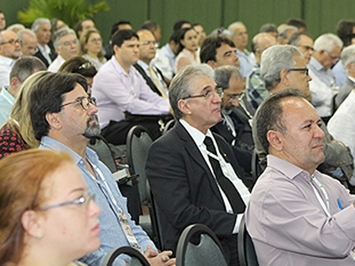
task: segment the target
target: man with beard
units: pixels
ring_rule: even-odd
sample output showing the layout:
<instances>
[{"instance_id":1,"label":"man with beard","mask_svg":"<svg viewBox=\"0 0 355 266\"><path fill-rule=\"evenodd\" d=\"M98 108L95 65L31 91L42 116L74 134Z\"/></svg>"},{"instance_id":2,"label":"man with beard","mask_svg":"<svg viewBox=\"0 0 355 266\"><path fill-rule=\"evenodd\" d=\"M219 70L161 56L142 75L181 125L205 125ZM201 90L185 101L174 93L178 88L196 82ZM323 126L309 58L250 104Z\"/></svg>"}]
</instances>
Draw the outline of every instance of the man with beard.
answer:
<instances>
[{"instance_id":1,"label":"man with beard","mask_svg":"<svg viewBox=\"0 0 355 266\"><path fill-rule=\"evenodd\" d=\"M86 93L87 88L86 79L80 75L63 73L48 73L40 79L34 85L30 98L32 104L30 112L35 137L42 142L40 148L66 152L71 155L81 171L88 186L90 193L96 194L96 202L101 208L102 212L100 216L100 232L101 247L96 251L80 259L88 265L100 265L106 254L113 248L121 246L132 246L142 250L152 265L171 265L175 263L175 259L168 259L172 252L163 252L158 254L153 243L142 229L132 221L127 209L126 200L121 194L115 181L110 171L98 158L95 152L86 147L90 138L98 136L100 131L96 114L98 110L95 105L95 100ZM126 265L125 261L121 258L115 261L114 265Z\"/></svg>"}]
</instances>

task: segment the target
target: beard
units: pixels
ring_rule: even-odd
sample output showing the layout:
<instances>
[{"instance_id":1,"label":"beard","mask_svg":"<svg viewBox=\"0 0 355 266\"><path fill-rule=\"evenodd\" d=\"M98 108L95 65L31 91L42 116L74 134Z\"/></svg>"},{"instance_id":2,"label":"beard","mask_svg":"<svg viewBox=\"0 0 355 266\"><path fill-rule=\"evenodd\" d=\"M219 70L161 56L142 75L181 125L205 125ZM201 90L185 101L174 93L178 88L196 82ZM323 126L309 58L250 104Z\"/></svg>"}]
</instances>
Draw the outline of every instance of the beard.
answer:
<instances>
[{"instance_id":1,"label":"beard","mask_svg":"<svg viewBox=\"0 0 355 266\"><path fill-rule=\"evenodd\" d=\"M87 126L84 133L83 134L85 137L90 139L95 137L99 136L101 132L100 127L98 122L98 118L96 114L92 114L87 121ZM92 122L93 121L95 122Z\"/></svg>"}]
</instances>

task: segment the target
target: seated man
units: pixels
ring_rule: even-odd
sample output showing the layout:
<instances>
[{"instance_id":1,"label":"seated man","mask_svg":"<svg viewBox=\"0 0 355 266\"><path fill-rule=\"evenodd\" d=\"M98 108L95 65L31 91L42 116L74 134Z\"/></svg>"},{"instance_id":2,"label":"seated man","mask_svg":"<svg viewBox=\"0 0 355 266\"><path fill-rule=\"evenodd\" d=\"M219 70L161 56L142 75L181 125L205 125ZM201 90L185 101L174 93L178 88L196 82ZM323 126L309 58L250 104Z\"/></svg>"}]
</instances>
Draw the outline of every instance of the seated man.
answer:
<instances>
[{"instance_id":1,"label":"seated man","mask_svg":"<svg viewBox=\"0 0 355 266\"><path fill-rule=\"evenodd\" d=\"M165 248L176 250L178 239L183 230L189 225L196 223L204 224L213 230L220 240L229 265L238 265L237 250L237 236L241 215L244 211L250 195L248 190L242 182L244 178L243 172L235 159L231 146L219 136L211 133L210 128L221 120L220 106L223 95L223 91L216 87L213 77L213 69L204 63L203 65L191 65L186 67L176 75L171 84L169 94L170 103L177 120L173 128L155 142L152 145L148 153L146 172L154 197L161 212L161 220L164 244Z\"/></svg>"},{"instance_id":2,"label":"seated man","mask_svg":"<svg viewBox=\"0 0 355 266\"><path fill-rule=\"evenodd\" d=\"M105 65L101 67L94 79L92 94L96 97L99 111L98 115L103 136L110 142L117 145L125 143L128 131L134 124L140 124L147 128L153 139L155 139L160 136L160 127L156 120L152 119L148 120L143 119L139 121L135 120L131 121L125 120L125 112L136 115L165 115L169 114L169 106L168 99L159 96L151 90L142 76L133 66L139 58L139 38L137 34L130 30L120 30L115 33L112 38L113 49L115 54Z\"/></svg>"},{"instance_id":3,"label":"seated man","mask_svg":"<svg viewBox=\"0 0 355 266\"><path fill-rule=\"evenodd\" d=\"M259 265L295 265L299 266L320 265L354 265L354 260L351 254L355 246L355 211L354 206L355 196L351 195L339 182L316 170L319 164L324 161L324 133L321 128L322 122L312 105L300 94L299 90L283 90L272 95L264 101L255 114L256 126L256 136L268 152L267 158L268 166L264 172L259 178L253 190L246 213L246 227L254 243Z\"/></svg>"},{"instance_id":4,"label":"seated man","mask_svg":"<svg viewBox=\"0 0 355 266\"><path fill-rule=\"evenodd\" d=\"M102 210L100 217L100 237L101 245L98 250L84 257L82 261L91 266L99 266L108 252L115 247L124 246L132 246L142 250L152 265L164 265L169 266L175 263L174 259L169 259L170 252L163 252L159 254L154 250L155 246L144 231L132 221L127 209L126 200L121 194L115 181L110 171L98 158L95 152L86 147L90 138L98 136L100 132L96 112L95 99L88 96L86 79L79 74L53 73L48 73L35 82L30 97L30 113L35 137L42 142L40 148L68 152L74 160L81 171L87 184L90 193L96 194L96 202ZM121 259L117 259L113 265L127 265Z\"/></svg>"},{"instance_id":5,"label":"seated man","mask_svg":"<svg viewBox=\"0 0 355 266\"><path fill-rule=\"evenodd\" d=\"M210 129L216 133L220 134L226 141L232 145L235 156L239 164L243 169L246 176L250 176L251 170L251 160L254 147L251 125L251 118L239 104L239 99L243 98L245 85L243 77L236 66L222 66L214 70L215 77L215 81L218 87L222 88L224 91L224 95L222 99L222 108L221 113L223 119Z\"/></svg>"}]
</instances>

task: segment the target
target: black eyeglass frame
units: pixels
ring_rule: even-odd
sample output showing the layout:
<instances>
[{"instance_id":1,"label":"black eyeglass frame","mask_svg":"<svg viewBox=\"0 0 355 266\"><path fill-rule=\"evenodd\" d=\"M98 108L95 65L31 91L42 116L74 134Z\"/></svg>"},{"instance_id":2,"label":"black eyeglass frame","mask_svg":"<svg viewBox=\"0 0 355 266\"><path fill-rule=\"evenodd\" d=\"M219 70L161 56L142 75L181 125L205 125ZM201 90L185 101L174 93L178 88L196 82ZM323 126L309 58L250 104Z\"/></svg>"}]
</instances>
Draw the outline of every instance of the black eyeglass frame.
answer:
<instances>
[{"instance_id":1,"label":"black eyeglass frame","mask_svg":"<svg viewBox=\"0 0 355 266\"><path fill-rule=\"evenodd\" d=\"M302 71L305 72L306 76L310 75L309 74L309 69L307 68L291 68L286 70L289 72L293 71L297 71L302 72Z\"/></svg>"},{"instance_id":2,"label":"black eyeglass frame","mask_svg":"<svg viewBox=\"0 0 355 266\"><path fill-rule=\"evenodd\" d=\"M96 98L94 97L87 96L89 97L80 97L76 99L73 101L66 103L62 105L61 104L61 108L71 104L80 103L80 104L84 110L88 110L89 109L89 105L92 104L95 106L96 106ZM88 103L87 102L87 106L84 106L83 101L85 99L87 99Z\"/></svg>"},{"instance_id":3,"label":"black eyeglass frame","mask_svg":"<svg viewBox=\"0 0 355 266\"><path fill-rule=\"evenodd\" d=\"M214 90L211 90L201 94L195 95L191 95L186 97L180 98L184 100L192 98L198 98L202 97L206 98L210 97L208 96L213 94L210 93L215 93L221 98L223 98L224 94L224 90L220 87L218 87Z\"/></svg>"}]
</instances>

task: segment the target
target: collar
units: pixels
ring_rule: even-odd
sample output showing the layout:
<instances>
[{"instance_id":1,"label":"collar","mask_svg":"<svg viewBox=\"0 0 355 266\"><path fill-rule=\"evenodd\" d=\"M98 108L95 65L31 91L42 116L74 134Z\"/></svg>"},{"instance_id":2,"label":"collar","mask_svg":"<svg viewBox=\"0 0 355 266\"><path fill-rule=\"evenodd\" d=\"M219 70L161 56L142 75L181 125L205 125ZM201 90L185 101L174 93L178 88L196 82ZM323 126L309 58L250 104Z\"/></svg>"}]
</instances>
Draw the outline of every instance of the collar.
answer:
<instances>
[{"instance_id":1,"label":"collar","mask_svg":"<svg viewBox=\"0 0 355 266\"><path fill-rule=\"evenodd\" d=\"M141 60L139 60L138 59L137 64L142 67L145 71L148 71L148 67L150 66Z\"/></svg>"},{"instance_id":2,"label":"collar","mask_svg":"<svg viewBox=\"0 0 355 266\"><path fill-rule=\"evenodd\" d=\"M120 64L116 57L114 56L112 56L112 58L110 60L119 73L127 77L131 75L133 73L135 69L134 68L132 64L130 67L128 73L126 72Z\"/></svg>"},{"instance_id":3,"label":"collar","mask_svg":"<svg viewBox=\"0 0 355 266\"><path fill-rule=\"evenodd\" d=\"M309 65L313 66L315 70L320 71L326 71L326 69L324 69L323 65L316 59L312 56L310 61Z\"/></svg>"},{"instance_id":4,"label":"collar","mask_svg":"<svg viewBox=\"0 0 355 266\"><path fill-rule=\"evenodd\" d=\"M46 44L44 47L39 44L38 43L37 48L43 53L49 54L51 52L50 47Z\"/></svg>"},{"instance_id":5,"label":"collar","mask_svg":"<svg viewBox=\"0 0 355 266\"><path fill-rule=\"evenodd\" d=\"M308 172L302 169L287 161L275 156L269 154L268 156L267 154L267 166L272 168L282 173L290 179L294 179L297 176L301 174L310 180L311 176ZM314 174L318 171L314 171L316 172L312 174Z\"/></svg>"},{"instance_id":6,"label":"collar","mask_svg":"<svg viewBox=\"0 0 355 266\"><path fill-rule=\"evenodd\" d=\"M206 136L210 136L213 140L214 138L210 130L208 128L206 135L205 135L200 131L189 124L183 119L178 120L187 131L194 141L199 148L201 145L205 145L203 143L205 139Z\"/></svg>"},{"instance_id":7,"label":"collar","mask_svg":"<svg viewBox=\"0 0 355 266\"><path fill-rule=\"evenodd\" d=\"M4 97L9 103L14 104L15 100L15 98L7 91L7 87L3 87L0 92L0 95Z\"/></svg>"},{"instance_id":8,"label":"collar","mask_svg":"<svg viewBox=\"0 0 355 266\"><path fill-rule=\"evenodd\" d=\"M15 60L11 58L3 56L0 56L0 60L5 64L9 66L12 66L15 62Z\"/></svg>"}]
</instances>

